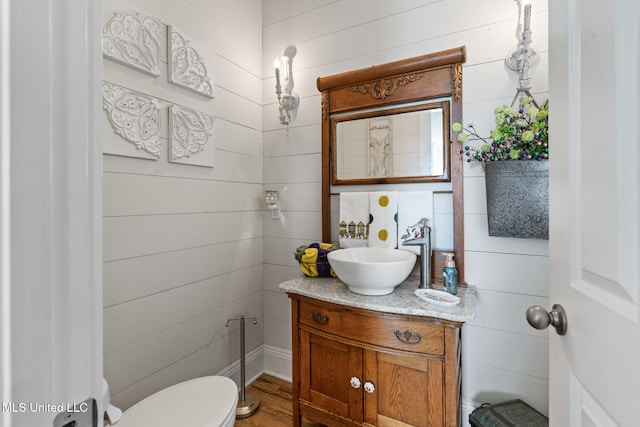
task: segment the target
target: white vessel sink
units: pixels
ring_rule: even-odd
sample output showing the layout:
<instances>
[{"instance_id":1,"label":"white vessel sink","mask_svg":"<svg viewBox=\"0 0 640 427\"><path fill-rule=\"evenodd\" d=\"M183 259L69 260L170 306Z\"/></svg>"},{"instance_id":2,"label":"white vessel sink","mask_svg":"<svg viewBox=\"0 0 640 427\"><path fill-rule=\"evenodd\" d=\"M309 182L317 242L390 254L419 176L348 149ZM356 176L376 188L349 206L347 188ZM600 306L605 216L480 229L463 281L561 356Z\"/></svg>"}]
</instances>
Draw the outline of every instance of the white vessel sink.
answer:
<instances>
[{"instance_id":1,"label":"white vessel sink","mask_svg":"<svg viewBox=\"0 0 640 427\"><path fill-rule=\"evenodd\" d=\"M335 250L328 253L327 257L330 265L339 279L346 284L351 291L363 295L385 295L393 292L396 286L403 282L408 276L415 265L416 255L408 251L384 248L359 247Z\"/></svg>"}]
</instances>

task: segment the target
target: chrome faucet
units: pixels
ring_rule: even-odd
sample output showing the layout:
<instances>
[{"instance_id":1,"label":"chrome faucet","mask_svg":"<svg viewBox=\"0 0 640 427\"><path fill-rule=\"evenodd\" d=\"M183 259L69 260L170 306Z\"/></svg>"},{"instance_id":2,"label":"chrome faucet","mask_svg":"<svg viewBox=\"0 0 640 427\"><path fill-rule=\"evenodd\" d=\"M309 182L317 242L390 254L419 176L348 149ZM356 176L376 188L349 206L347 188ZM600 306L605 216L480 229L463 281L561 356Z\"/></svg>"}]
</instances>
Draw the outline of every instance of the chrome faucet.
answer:
<instances>
[{"instance_id":1,"label":"chrome faucet","mask_svg":"<svg viewBox=\"0 0 640 427\"><path fill-rule=\"evenodd\" d=\"M420 246L420 283L419 288L431 288L431 230L427 218L423 218L416 224L407 228L407 233L400 238L405 241L401 242L403 246ZM420 226L420 236L415 236L415 232L411 232ZM414 237L407 240L403 239L410 238L413 234Z\"/></svg>"}]
</instances>

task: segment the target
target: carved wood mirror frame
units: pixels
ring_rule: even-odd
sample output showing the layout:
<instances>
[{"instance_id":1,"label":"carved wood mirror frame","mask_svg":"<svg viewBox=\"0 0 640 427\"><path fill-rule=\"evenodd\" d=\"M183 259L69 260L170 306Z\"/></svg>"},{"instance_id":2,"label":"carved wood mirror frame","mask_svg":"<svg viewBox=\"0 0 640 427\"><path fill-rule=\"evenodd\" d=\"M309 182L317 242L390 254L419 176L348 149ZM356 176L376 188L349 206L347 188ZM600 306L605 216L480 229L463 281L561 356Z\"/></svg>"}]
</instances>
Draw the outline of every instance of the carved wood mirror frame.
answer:
<instances>
[{"instance_id":1,"label":"carved wood mirror frame","mask_svg":"<svg viewBox=\"0 0 640 427\"><path fill-rule=\"evenodd\" d=\"M331 242L331 216L330 212L332 177L332 143L335 131L332 119L336 115L362 110L372 110L378 108L388 108L398 105L447 98L450 104L448 135L451 141L449 153L453 206L453 242L459 282L464 284L464 230L463 207L463 160L460 154L460 143L454 137L455 133L449 128L452 122L462 122L462 65L466 57L466 48L462 46L457 48L334 75L317 78L317 88L321 92L322 106L322 239L326 242ZM442 256L434 253L432 272L440 271ZM394 182L385 177L383 183ZM374 179L371 184L378 183Z\"/></svg>"}]
</instances>

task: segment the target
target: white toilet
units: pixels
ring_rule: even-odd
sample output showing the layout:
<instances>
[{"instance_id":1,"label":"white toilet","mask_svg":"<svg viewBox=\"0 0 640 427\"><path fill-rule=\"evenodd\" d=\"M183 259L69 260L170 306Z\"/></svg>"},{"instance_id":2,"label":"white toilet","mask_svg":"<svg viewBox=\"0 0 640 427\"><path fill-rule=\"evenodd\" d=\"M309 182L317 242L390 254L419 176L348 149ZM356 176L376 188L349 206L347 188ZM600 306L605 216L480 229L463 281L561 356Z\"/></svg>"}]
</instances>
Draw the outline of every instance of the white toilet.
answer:
<instances>
[{"instance_id":1,"label":"white toilet","mask_svg":"<svg viewBox=\"0 0 640 427\"><path fill-rule=\"evenodd\" d=\"M227 377L219 376L209 376L189 380L161 390L139 402L124 412L119 420L112 419L111 423L117 427L172 427L179 426L202 427L233 427L235 422L238 399L238 392L235 382Z\"/></svg>"}]
</instances>

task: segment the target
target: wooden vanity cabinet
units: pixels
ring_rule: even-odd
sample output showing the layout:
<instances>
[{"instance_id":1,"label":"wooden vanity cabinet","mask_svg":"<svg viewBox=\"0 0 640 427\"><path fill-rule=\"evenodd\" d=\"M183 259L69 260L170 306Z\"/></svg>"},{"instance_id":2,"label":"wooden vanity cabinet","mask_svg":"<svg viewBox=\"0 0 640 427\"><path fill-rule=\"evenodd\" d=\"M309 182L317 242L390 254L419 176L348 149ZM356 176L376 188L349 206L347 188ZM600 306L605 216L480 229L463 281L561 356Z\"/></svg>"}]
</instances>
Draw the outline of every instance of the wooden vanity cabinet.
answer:
<instances>
[{"instance_id":1,"label":"wooden vanity cabinet","mask_svg":"<svg viewBox=\"0 0 640 427\"><path fill-rule=\"evenodd\" d=\"M297 294L288 294L292 302L293 403L294 426L299 427L303 418L333 427L346 426L379 426L456 427L460 425L460 323L428 317L386 313L325 302Z\"/></svg>"}]
</instances>

